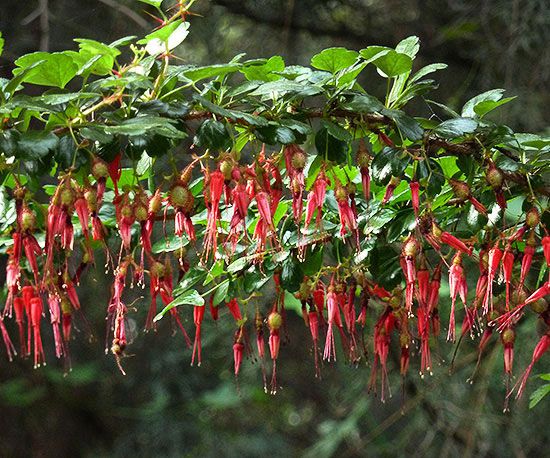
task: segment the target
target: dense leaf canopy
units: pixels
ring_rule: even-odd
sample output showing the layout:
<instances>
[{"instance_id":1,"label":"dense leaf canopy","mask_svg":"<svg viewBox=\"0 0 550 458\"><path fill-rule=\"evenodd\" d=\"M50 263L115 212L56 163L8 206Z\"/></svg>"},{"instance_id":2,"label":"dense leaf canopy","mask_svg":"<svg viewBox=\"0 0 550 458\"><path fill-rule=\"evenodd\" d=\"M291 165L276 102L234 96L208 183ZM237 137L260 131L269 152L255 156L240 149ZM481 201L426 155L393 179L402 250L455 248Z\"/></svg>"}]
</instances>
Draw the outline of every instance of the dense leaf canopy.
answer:
<instances>
[{"instance_id":1,"label":"dense leaf canopy","mask_svg":"<svg viewBox=\"0 0 550 458\"><path fill-rule=\"evenodd\" d=\"M343 358L356 365L373 353L371 388L375 390L381 375L384 396L388 352L398 352L402 375L407 373L410 356L418 354L420 374L432 371L430 349L440 332L440 314L448 326L448 341L481 334L479 354L492 334L500 332L507 375L512 375L514 328L527 308L539 315L544 326L540 341L533 328L533 365L550 346L547 272L550 261L549 212L550 140L530 133L518 133L491 120L491 113L514 100L498 88L469 99L459 113L429 98L437 85L432 74L447 67L440 63L415 68L420 41L413 35L392 48L372 45L358 51L335 46L312 56L310 66L287 65L280 56L250 60L240 54L227 63L199 67L179 64L170 54L189 34L188 7L182 4L173 16L162 16L162 26L143 38L127 37L110 44L77 38L78 50L30 53L17 59L13 79L0 81L0 183L1 247L8 256L5 317L13 316L19 328L21 353L34 353L35 367L44 361L40 328L52 322L57 357L68 357L72 318L80 319L88 304L80 304L76 289L98 252L104 251L113 281L111 300L105 306L108 317L108 346L120 367L128 346L127 315L147 315L142 322L147 330L164 324L169 314L191 346L184 322L196 325L192 360L201 363L200 330L206 307L215 320L222 306L234 317L233 356L237 375L244 354L254 352L264 360L264 331L269 331L269 356L273 361L271 391L278 389L275 372L280 343L292 309L302 315L310 331L317 374L322 360L335 361L339 339ZM151 302L148 313L142 313L143 304L127 305L126 292L133 283L150 286ZM434 114L429 118L413 117L406 105L415 98L424 100ZM369 93L364 74L387 81L387 93L381 98ZM0 321L9 356L15 351L5 324ZM449 274L449 289L439 301L441 278ZM267 287L275 289L275 303L265 304ZM532 364L516 387L521 395ZM28 95L30 86L43 87L39 95ZM47 320L42 320L44 300L48 306ZM455 314L463 325L455 332ZM548 389L541 388L534 399L540 399ZM157 310L157 296L164 307Z\"/></svg>"}]
</instances>

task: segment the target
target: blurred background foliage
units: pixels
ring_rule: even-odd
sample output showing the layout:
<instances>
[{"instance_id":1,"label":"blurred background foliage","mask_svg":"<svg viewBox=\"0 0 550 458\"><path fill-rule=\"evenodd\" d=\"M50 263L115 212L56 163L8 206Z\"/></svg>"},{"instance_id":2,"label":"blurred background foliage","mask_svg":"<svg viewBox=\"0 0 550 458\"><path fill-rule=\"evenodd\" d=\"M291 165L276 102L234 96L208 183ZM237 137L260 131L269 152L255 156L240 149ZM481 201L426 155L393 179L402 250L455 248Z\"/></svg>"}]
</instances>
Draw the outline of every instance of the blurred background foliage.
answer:
<instances>
[{"instance_id":1,"label":"blurred background foliage","mask_svg":"<svg viewBox=\"0 0 550 458\"><path fill-rule=\"evenodd\" d=\"M512 406L512 413L502 415L504 392L501 344L494 336L474 384L466 383L476 361L476 343L464 340L453 375L448 374L451 345L440 346L433 377L419 378L417 357L403 388L395 364L390 377L394 396L385 404L367 393L371 354L356 368L340 364L323 367L322 380L315 380L309 333L298 316L293 314L288 319L290 341L285 341L278 364L281 389L276 396L264 395L259 363L247 360L237 385L232 373L232 320L224 309L217 325L206 319L203 328L204 362L201 368L190 368L190 353L180 335L173 335L167 320L161 321L158 333L138 334L124 363L128 376L121 376L112 358L103 354L104 317L110 290L100 262L87 289L80 292L87 316L75 319L79 330L72 344L73 370L67 375L51 353L46 368L32 371L29 361L0 362L0 456L291 456L543 456L550 440L548 400L529 411L526 400ZM418 66L433 62L448 62L449 68L441 74L436 100L458 108L470 97L490 88L501 87L519 99L500 112L501 120L517 130L541 132L548 128L550 57L550 4L544 0L383 0L204 0L197 2L190 35L177 54L181 62L201 64L225 62L241 51L251 57L283 56L287 64L308 64L311 56L327 46L344 46L357 50L373 43L393 46L405 36L418 35L422 42ZM41 49L51 51L73 48L72 38L83 37L109 42L125 35L142 35L155 26L145 4L131 0L2 0L0 27L7 44L0 60L0 76L11 76L12 62L20 55ZM537 338L532 317L517 328L515 374L526 366ZM136 303L134 329L142 328L147 302L147 297ZM548 357L538 364L534 373L549 372ZM191 310L185 310L188 330L193 333ZM380 95L384 89L364 84L367 91ZM527 392L531 392L543 382L532 378ZM416 109L430 110L422 101ZM136 299L147 292L134 290Z\"/></svg>"}]
</instances>

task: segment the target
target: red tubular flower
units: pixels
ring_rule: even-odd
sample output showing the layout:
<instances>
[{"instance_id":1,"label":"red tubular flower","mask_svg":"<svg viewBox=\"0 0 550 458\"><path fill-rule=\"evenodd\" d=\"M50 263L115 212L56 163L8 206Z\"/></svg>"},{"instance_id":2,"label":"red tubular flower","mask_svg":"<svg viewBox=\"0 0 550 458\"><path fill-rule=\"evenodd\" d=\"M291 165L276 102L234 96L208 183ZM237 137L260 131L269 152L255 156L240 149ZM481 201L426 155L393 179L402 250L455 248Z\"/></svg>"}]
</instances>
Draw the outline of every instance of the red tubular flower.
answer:
<instances>
[{"instance_id":1,"label":"red tubular flower","mask_svg":"<svg viewBox=\"0 0 550 458\"><path fill-rule=\"evenodd\" d=\"M336 355L335 342L333 332L333 326L337 325L337 321L340 317L338 307L336 294L334 291L334 286L332 285L328 287L327 299L327 314L328 326L323 357L326 361L336 361Z\"/></svg>"},{"instance_id":2,"label":"red tubular flower","mask_svg":"<svg viewBox=\"0 0 550 458\"><path fill-rule=\"evenodd\" d=\"M87 240L89 237L89 232L88 228L89 224L89 219L88 204L86 200L81 193L78 198L75 200L74 205L82 230L83 235Z\"/></svg>"},{"instance_id":3,"label":"red tubular flower","mask_svg":"<svg viewBox=\"0 0 550 458\"><path fill-rule=\"evenodd\" d=\"M42 254L42 250L34 236L30 234L24 234L22 241L26 257L33 272L35 283L38 286L38 265L36 256Z\"/></svg>"},{"instance_id":4,"label":"red tubular flower","mask_svg":"<svg viewBox=\"0 0 550 458\"><path fill-rule=\"evenodd\" d=\"M424 257L421 258L420 268L417 272L418 292L418 299L421 306L428 308L428 304L430 293L430 273L426 266Z\"/></svg>"},{"instance_id":5,"label":"red tubular flower","mask_svg":"<svg viewBox=\"0 0 550 458\"><path fill-rule=\"evenodd\" d=\"M108 165L108 172L113 182L114 188L115 196L118 196L118 182L121 176L121 153L118 153L112 161Z\"/></svg>"},{"instance_id":6,"label":"red tubular flower","mask_svg":"<svg viewBox=\"0 0 550 458\"><path fill-rule=\"evenodd\" d=\"M66 293L72 305L76 310L80 310L80 304L77 292L71 279L70 275L68 271L68 266L66 265L64 274L63 275L63 282L62 286Z\"/></svg>"},{"instance_id":7,"label":"red tubular flower","mask_svg":"<svg viewBox=\"0 0 550 458\"><path fill-rule=\"evenodd\" d=\"M233 197L233 215L230 224L229 234L227 239L231 244L231 253L234 253L240 235L245 228L245 219L248 212L248 207L250 203L250 198L246 190L246 186L243 182L239 182L232 191Z\"/></svg>"},{"instance_id":8,"label":"red tubular flower","mask_svg":"<svg viewBox=\"0 0 550 458\"><path fill-rule=\"evenodd\" d=\"M550 236L547 235L542 238L542 243L543 251L547 265L549 268L550 266Z\"/></svg>"},{"instance_id":9,"label":"red tubular flower","mask_svg":"<svg viewBox=\"0 0 550 458\"><path fill-rule=\"evenodd\" d=\"M269 342L270 354L273 364L271 386L271 394L275 394L277 390L276 367L276 361L278 357L280 346L280 328L283 323L283 316L276 311L270 313L267 321L270 332Z\"/></svg>"},{"instance_id":10,"label":"red tubular flower","mask_svg":"<svg viewBox=\"0 0 550 458\"><path fill-rule=\"evenodd\" d=\"M135 217L134 208L130 201L130 197L127 191L124 194L116 196L114 202L116 210L116 215L117 223L124 248L128 251L130 250L131 240L131 228L135 221Z\"/></svg>"},{"instance_id":11,"label":"red tubular flower","mask_svg":"<svg viewBox=\"0 0 550 458\"><path fill-rule=\"evenodd\" d=\"M357 221L348 201L349 197L347 190L338 181L336 184L335 195L337 202L341 226L340 230L340 234L342 237L346 235L348 231L355 235L356 244L359 245L357 226Z\"/></svg>"},{"instance_id":12,"label":"red tubular flower","mask_svg":"<svg viewBox=\"0 0 550 458\"><path fill-rule=\"evenodd\" d=\"M219 217L219 206L223 190L224 178L220 170L216 170L205 177L205 189L208 182L208 201L205 201L208 211L207 221L207 225L204 240L204 257L208 258L210 252L215 254L217 250L217 224Z\"/></svg>"},{"instance_id":13,"label":"red tubular flower","mask_svg":"<svg viewBox=\"0 0 550 458\"><path fill-rule=\"evenodd\" d=\"M453 263L449 271L449 284L451 300L452 300L448 333L447 340L454 342L455 340L455 307L457 295L460 295L462 302L466 307L467 285L462 265L461 254L459 251L453 259Z\"/></svg>"},{"instance_id":14,"label":"red tubular flower","mask_svg":"<svg viewBox=\"0 0 550 458\"><path fill-rule=\"evenodd\" d=\"M267 228L274 231L273 224L273 216L269 202L269 195L265 191L261 191L256 193L255 198L260 216L264 222Z\"/></svg>"},{"instance_id":15,"label":"red tubular flower","mask_svg":"<svg viewBox=\"0 0 550 458\"><path fill-rule=\"evenodd\" d=\"M48 305L50 316L50 324L51 322L54 337L56 358L60 358L64 354L63 341L61 335L60 326L61 322L60 301L58 296L54 293L50 292L48 295Z\"/></svg>"},{"instance_id":16,"label":"red tubular flower","mask_svg":"<svg viewBox=\"0 0 550 458\"><path fill-rule=\"evenodd\" d=\"M477 211L482 214L486 216L488 215L488 212L485 206L475 198L471 195L467 198L472 204Z\"/></svg>"},{"instance_id":17,"label":"red tubular flower","mask_svg":"<svg viewBox=\"0 0 550 458\"><path fill-rule=\"evenodd\" d=\"M17 353L6 328L4 323L4 319L0 317L0 330L7 353L9 361L13 361L13 358Z\"/></svg>"},{"instance_id":18,"label":"red tubular flower","mask_svg":"<svg viewBox=\"0 0 550 458\"><path fill-rule=\"evenodd\" d=\"M406 282L406 305L408 313L412 313L412 306L414 291L414 287L416 280L416 256L420 247L419 243L414 236L410 235L403 244L402 253L402 257L404 261L404 265L402 267L404 271Z\"/></svg>"},{"instance_id":19,"label":"red tubular flower","mask_svg":"<svg viewBox=\"0 0 550 458\"><path fill-rule=\"evenodd\" d=\"M379 142L391 147L395 146L394 142L383 132L382 131L378 131L377 134Z\"/></svg>"},{"instance_id":20,"label":"red tubular flower","mask_svg":"<svg viewBox=\"0 0 550 458\"><path fill-rule=\"evenodd\" d=\"M218 306L214 306L213 300L214 298L213 294L210 298L209 303L209 307L211 316L214 321L216 321L218 320L219 308Z\"/></svg>"},{"instance_id":21,"label":"red tubular flower","mask_svg":"<svg viewBox=\"0 0 550 458\"><path fill-rule=\"evenodd\" d=\"M29 356L31 352L32 330L31 304L31 300L35 295L35 288L29 285L27 285L22 288L22 296L24 305L24 309L27 320L27 343L26 347L27 351L26 355Z\"/></svg>"},{"instance_id":22,"label":"red tubular flower","mask_svg":"<svg viewBox=\"0 0 550 458\"><path fill-rule=\"evenodd\" d=\"M309 225L313 217L315 210L317 210L316 223L317 227L320 227L322 223L322 213L327 187L329 183L330 183L322 171L316 178L313 187L308 196L307 202L305 223L306 227Z\"/></svg>"},{"instance_id":23,"label":"red tubular flower","mask_svg":"<svg viewBox=\"0 0 550 458\"><path fill-rule=\"evenodd\" d=\"M32 327L33 331L34 343L34 366L35 368L39 367L43 364L45 364L45 357L41 338L40 329L40 322L42 314L43 308L42 299L39 297L34 297L30 299L30 320Z\"/></svg>"},{"instance_id":24,"label":"red tubular flower","mask_svg":"<svg viewBox=\"0 0 550 458\"><path fill-rule=\"evenodd\" d=\"M92 215L92 237L94 241L104 240L105 235L106 231L99 217L95 214L96 215Z\"/></svg>"},{"instance_id":25,"label":"red tubular flower","mask_svg":"<svg viewBox=\"0 0 550 458\"><path fill-rule=\"evenodd\" d=\"M244 339L242 326L236 331L235 338L233 347L234 363L234 372L235 376L238 376L240 369L241 364L244 351L244 347L243 340Z\"/></svg>"},{"instance_id":26,"label":"red tubular flower","mask_svg":"<svg viewBox=\"0 0 550 458\"><path fill-rule=\"evenodd\" d=\"M550 334L548 333L543 335L537 344L533 352L532 359L521 378L518 382L519 384L518 390L516 395L516 399L520 399L523 393L530 374L534 365L550 347ZM508 398L514 390L518 384L517 384L507 396Z\"/></svg>"},{"instance_id":27,"label":"red tubular flower","mask_svg":"<svg viewBox=\"0 0 550 458\"><path fill-rule=\"evenodd\" d=\"M12 316L12 311L14 299L19 289L20 269L19 261L16 261L13 249L9 249L9 256L6 268L6 277L7 297L6 302L3 313L3 316Z\"/></svg>"},{"instance_id":28,"label":"red tubular flower","mask_svg":"<svg viewBox=\"0 0 550 458\"><path fill-rule=\"evenodd\" d=\"M201 326L204 316L205 310L205 306L194 306L194 322L196 330L193 348L192 358L191 365L193 365L195 360L195 355L197 354L198 363L197 364L199 367L201 364Z\"/></svg>"},{"instance_id":29,"label":"red tubular flower","mask_svg":"<svg viewBox=\"0 0 550 458\"><path fill-rule=\"evenodd\" d=\"M392 197L396 187L400 184L400 178L392 176L386 188L385 193L383 199L381 203L383 205L387 204Z\"/></svg>"},{"instance_id":30,"label":"red tubular flower","mask_svg":"<svg viewBox=\"0 0 550 458\"><path fill-rule=\"evenodd\" d=\"M508 328L501 333L501 339L504 349L504 365L505 373L511 376L512 374L514 351L515 332L510 328Z\"/></svg>"},{"instance_id":31,"label":"red tubular flower","mask_svg":"<svg viewBox=\"0 0 550 458\"><path fill-rule=\"evenodd\" d=\"M15 297L13 302L13 306L15 311L15 315L16 321L18 327L20 344L20 352L22 357L27 355L27 351L25 338L24 321L24 309L25 307L23 299L19 297Z\"/></svg>"},{"instance_id":32,"label":"red tubular flower","mask_svg":"<svg viewBox=\"0 0 550 458\"><path fill-rule=\"evenodd\" d=\"M382 369L381 380L381 401L385 403L385 390L387 385L389 390L389 385L387 379L387 360L389 353L389 348L391 339L391 335L396 323L396 319L390 308L387 308L379 319L375 326L374 333L374 362L369 385L369 390L376 390L376 383L378 367L379 363Z\"/></svg>"},{"instance_id":33,"label":"red tubular flower","mask_svg":"<svg viewBox=\"0 0 550 458\"><path fill-rule=\"evenodd\" d=\"M419 190L420 184L416 181L411 181L409 187L410 185L411 197L411 201L416 218L417 216L418 218L419 210Z\"/></svg>"},{"instance_id":34,"label":"red tubular flower","mask_svg":"<svg viewBox=\"0 0 550 458\"><path fill-rule=\"evenodd\" d=\"M499 325L499 331L500 331L510 326L519 318L522 313L522 311L526 305L533 303L546 296L550 294L550 280L545 282L542 286L535 291L522 303L518 305L510 311L498 317L497 321Z\"/></svg>"},{"instance_id":35,"label":"red tubular flower","mask_svg":"<svg viewBox=\"0 0 550 458\"><path fill-rule=\"evenodd\" d=\"M420 353L421 351L421 368L420 373L422 378L425 372L431 373L432 362L431 357L431 353L429 344L430 332L430 316L427 307L419 307L417 310L417 326L418 332L421 342Z\"/></svg>"},{"instance_id":36,"label":"red tubular flower","mask_svg":"<svg viewBox=\"0 0 550 458\"><path fill-rule=\"evenodd\" d=\"M67 298L63 297L61 299L61 309L62 315L61 320L61 324L63 336L63 340L65 344L64 349L66 354L68 354L69 344L71 334L72 324L72 310L70 302Z\"/></svg>"},{"instance_id":37,"label":"red tubular flower","mask_svg":"<svg viewBox=\"0 0 550 458\"><path fill-rule=\"evenodd\" d=\"M227 306L229 310L236 322L242 321L242 317L239 305L236 299L235 298L230 300L227 304Z\"/></svg>"},{"instance_id":38,"label":"red tubular flower","mask_svg":"<svg viewBox=\"0 0 550 458\"><path fill-rule=\"evenodd\" d=\"M463 241L457 238L451 234L447 232L442 232L440 236L441 242L449 246L470 256L471 256L473 250L472 247L468 247Z\"/></svg>"},{"instance_id":39,"label":"red tubular flower","mask_svg":"<svg viewBox=\"0 0 550 458\"><path fill-rule=\"evenodd\" d=\"M154 326L154 319L157 310L156 299L160 291L160 279L165 276L166 270L165 266L162 262L156 261L153 261L149 270L150 278L150 289L151 301L146 321L145 328L147 330L151 330Z\"/></svg>"}]
</instances>

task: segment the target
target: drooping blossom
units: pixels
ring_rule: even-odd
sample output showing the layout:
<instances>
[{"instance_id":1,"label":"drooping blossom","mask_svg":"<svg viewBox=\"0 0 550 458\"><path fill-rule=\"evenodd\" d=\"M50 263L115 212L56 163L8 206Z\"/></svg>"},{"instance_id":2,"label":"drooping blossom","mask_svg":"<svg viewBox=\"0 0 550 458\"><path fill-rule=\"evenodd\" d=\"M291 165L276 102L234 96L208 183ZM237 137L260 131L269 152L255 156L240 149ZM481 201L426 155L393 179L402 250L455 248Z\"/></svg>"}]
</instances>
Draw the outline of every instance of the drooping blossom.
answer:
<instances>
[{"instance_id":1,"label":"drooping blossom","mask_svg":"<svg viewBox=\"0 0 550 458\"><path fill-rule=\"evenodd\" d=\"M459 295L465 307L466 306L467 286L466 279L462 265L461 253L459 251L454 257L449 272L449 285L451 300L451 308L449 326L447 340L454 342L455 340L455 309L457 296Z\"/></svg>"},{"instance_id":2,"label":"drooping blossom","mask_svg":"<svg viewBox=\"0 0 550 458\"><path fill-rule=\"evenodd\" d=\"M395 190L400 183L401 182L400 178L393 176L392 176L389 182L386 187L385 192L383 199L381 203L383 205L387 204L391 199L393 196Z\"/></svg>"},{"instance_id":3,"label":"drooping blossom","mask_svg":"<svg viewBox=\"0 0 550 458\"><path fill-rule=\"evenodd\" d=\"M316 210L317 210L316 221L316 225L319 229L322 224L322 215L327 187L330 183L330 182L322 170L317 176L313 184L313 186L308 196L307 201L305 222L305 226L308 227Z\"/></svg>"},{"instance_id":4,"label":"drooping blossom","mask_svg":"<svg viewBox=\"0 0 550 458\"><path fill-rule=\"evenodd\" d=\"M201 329L205 311L205 305L199 306L195 305L193 311L193 318L195 326L195 337L193 347L191 365L194 365L195 360L195 356L197 356L197 365L200 367L202 360Z\"/></svg>"}]
</instances>

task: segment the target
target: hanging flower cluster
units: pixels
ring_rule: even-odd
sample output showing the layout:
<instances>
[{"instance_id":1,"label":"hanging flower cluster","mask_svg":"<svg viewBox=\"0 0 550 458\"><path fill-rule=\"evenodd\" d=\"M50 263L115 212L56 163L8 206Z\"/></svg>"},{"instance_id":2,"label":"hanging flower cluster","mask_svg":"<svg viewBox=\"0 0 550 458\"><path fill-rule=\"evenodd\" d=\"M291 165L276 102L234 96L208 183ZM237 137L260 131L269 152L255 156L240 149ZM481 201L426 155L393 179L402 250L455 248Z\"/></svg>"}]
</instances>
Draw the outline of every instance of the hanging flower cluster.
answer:
<instances>
[{"instance_id":1,"label":"hanging flower cluster","mask_svg":"<svg viewBox=\"0 0 550 458\"><path fill-rule=\"evenodd\" d=\"M266 259L287 256L277 228L285 217L285 185L292 204L289 215L298 231L297 254L307 261L307 251L327 241L314 238L325 234L348 246L351 256L334 264L320 265L315 275L302 276L295 298L300 301L304 321L310 330L316 375L321 376L321 361L334 362L341 346L343 358L354 365L372 355L371 389L376 392L380 375L380 399L385 400L388 384L388 360L394 337L400 353L400 371L403 376L408 372L411 354L420 354L419 374L433 373L431 350L440 332L440 290L443 272L448 272L450 308L446 340L456 342L456 316L461 315L460 337L482 335L479 345L480 356L494 331L499 333L503 348L505 374L512 378L515 329L527 305L550 327L548 300L550 282L542 280L535 289L527 286L530 271L540 247L546 266L550 266L550 241L536 205L527 211L523 222L497 231L487 231L482 240L464 240L440 228L428 201L422 199L426 189L416 180L409 181L409 197L416 223L394 258L400 263L402 283L389 290L379 285L366 263L352 261L365 242L359 223L362 214L375 204L381 209L390 201L396 180L390 180L379 204L372 200L370 181L370 153L362 140L357 153L357 173L363 193L356 194L357 183L337 173L334 164L325 161L311 177L306 171L307 155L299 145L290 145L268 157L264 147L250 164L239 162L235 154L221 154L216 162L209 160L209 154L192 159L191 163L161 186L150 191L138 185L120 187L121 155L108 163L98 157L92 158L88 175L78 177L70 172L60 175L44 216L45 239L43 247L35 238L40 229L35 208L41 208L22 184L14 188L16 214L6 271L7 298L3 318L14 317L19 335L19 353L24 357L32 353L35 368L46 362L40 330L46 315L53 329L55 356L69 361L72 316L82 311L77 289L86 268L94 263L94 247L102 246L114 277L107 309L109 349L122 371L121 359L128 345L127 322L129 308L124 297L128 284L149 282L151 302L143 326L146 331L157 327L158 297L192 350L192 363L202 364L201 327L205 314L204 302L198 301L188 313L174 301L174 276L185 279L190 267L189 254L181 242L194 244L195 258L206 267L221 260L227 263L246 253L260 272ZM235 376L239 373L245 355L255 354L262 362L263 379L267 390L265 358L272 359L271 392L277 391L276 364L287 317L281 268L276 267L273 273L276 300L267 310L256 303L252 327L256 337L256 351L251 347L249 325L236 296L226 303L236 325L233 347ZM466 183L450 178L449 185L459 206L468 200L480 214L488 214ZM530 370L550 345L550 331L545 332L535 350L533 360L517 384L517 396L522 394ZM112 252L107 222L101 219L103 206L114 206L116 233L121 242L117 252ZM465 261L479 264L475 294L470 296ZM152 249L156 237L179 243L179 247L162 255ZM1 319L2 335L10 360L17 351ZM490 163L486 178L492 188L498 170ZM220 299L214 306L212 293L209 306L212 318L217 321ZM193 344L185 328L186 321L195 325L195 339ZM206 216L204 224L193 223L200 212ZM106 185L109 178L113 191L106 200ZM202 183L202 198L191 180ZM499 207L506 208L506 201L495 195ZM326 203L328 187L335 208ZM335 227L335 233L325 232L326 223ZM265 331L269 332L267 357L265 349ZM372 348L364 337L372 333ZM75 245L75 232L81 243ZM243 302L254 301L254 294Z\"/></svg>"},{"instance_id":2,"label":"hanging flower cluster","mask_svg":"<svg viewBox=\"0 0 550 458\"><path fill-rule=\"evenodd\" d=\"M80 50L61 53L67 64L60 72L58 56L35 52L15 61L14 79L0 83L0 252L7 267L0 329L8 357L31 357L35 367L45 364L50 349L42 332L51 325L54 353L69 369L73 323L89 327L84 314L91 306L80 288L88 272L104 261L110 288L104 306L107 322L105 349L124 373L124 360L131 342L129 316L137 316L144 332L166 327L167 316L189 351L191 364L202 364L204 320L225 320L234 333L227 350L237 377L247 359L259 359L264 387L274 393L278 388L279 358L290 338L310 347L315 375L337 360L371 367L370 389L386 400L393 358L403 379L412 366L423 376L433 372L437 340L453 342L456 356L461 341L479 337L477 366L493 334L502 346L508 396L521 396L534 365L550 348L550 234L549 189L543 178L548 172L549 139L531 134L518 134L483 117L511 100L495 89L468 100L460 113L447 107L448 119L410 117L404 110L409 100L437 87L427 76L445 65L437 64L412 71L420 40L409 36L393 49L374 45L359 51L331 47L312 57L311 67L272 65L271 59L243 60L243 54L226 64L201 67L170 64L172 50L186 37L190 2L180 1L163 20L159 30L134 43L131 37L110 44L78 39ZM535 313L542 332L525 373L512 385L519 326L535 322L524 318L528 309ZM361 71L370 65L386 80L384 102L364 91ZM289 321L301 315L305 325L302 336L291 335ZM50 88L39 96L19 94L29 83ZM148 287L150 298L137 301L133 286ZM74 92L64 89L70 81Z\"/></svg>"}]
</instances>

